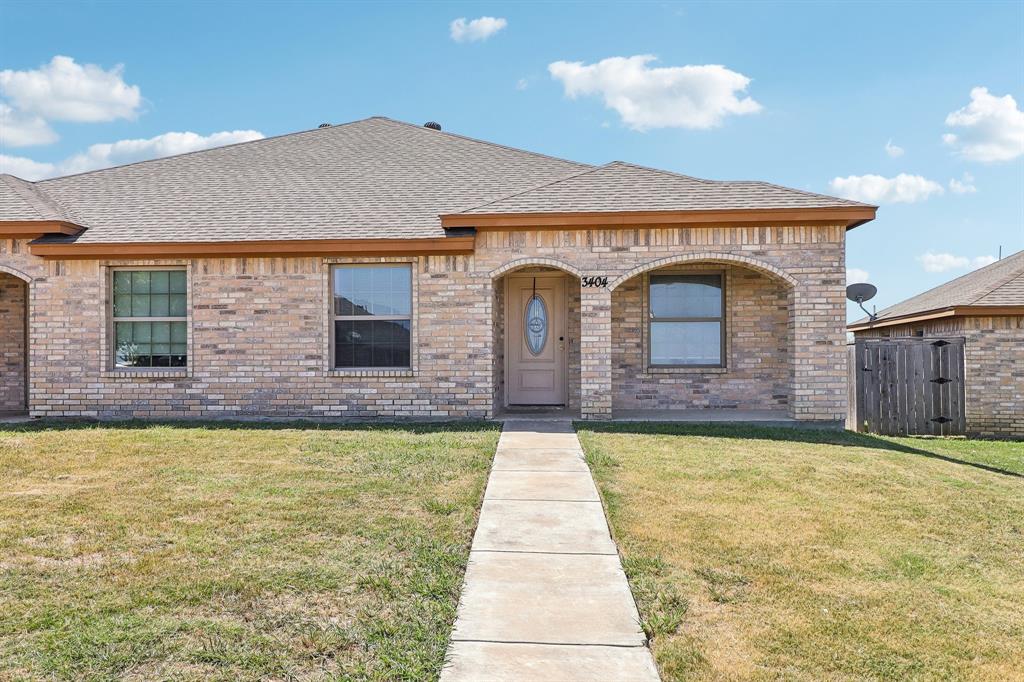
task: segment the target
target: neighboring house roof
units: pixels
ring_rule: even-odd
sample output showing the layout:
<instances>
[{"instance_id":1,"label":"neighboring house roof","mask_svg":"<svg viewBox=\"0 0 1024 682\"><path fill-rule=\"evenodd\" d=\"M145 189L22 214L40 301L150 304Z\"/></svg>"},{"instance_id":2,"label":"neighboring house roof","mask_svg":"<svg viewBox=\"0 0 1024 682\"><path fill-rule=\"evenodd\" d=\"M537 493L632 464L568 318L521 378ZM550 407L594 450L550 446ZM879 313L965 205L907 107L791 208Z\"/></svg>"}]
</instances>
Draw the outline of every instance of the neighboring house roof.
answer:
<instances>
[{"instance_id":1,"label":"neighboring house roof","mask_svg":"<svg viewBox=\"0 0 1024 682\"><path fill-rule=\"evenodd\" d=\"M849 325L850 330L858 331L875 327L907 323L918 319L961 315L1024 314L1024 251L1020 251L984 267L889 307L879 312L875 321L863 318Z\"/></svg>"},{"instance_id":2,"label":"neighboring house roof","mask_svg":"<svg viewBox=\"0 0 1024 682\"><path fill-rule=\"evenodd\" d=\"M438 250L454 243L449 227L470 226L484 213L556 212L585 215L589 212L691 213L759 210L842 211L844 225L858 224L874 217L874 207L765 183L707 181L617 162L599 168L379 117L339 125L31 183L17 180L53 205L73 208L74 222L86 229L76 236L48 236L34 243L33 253L73 257L100 253L105 245L133 245L132 256L161 245L235 244L245 252L284 242L401 241L439 242ZM0 194L0 223L17 220L30 209L12 193ZM815 219L820 215L784 213L777 220ZM450 214L461 215L461 225L448 225L441 218ZM841 219L824 213L820 219Z\"/></svg>"}]
</instances>

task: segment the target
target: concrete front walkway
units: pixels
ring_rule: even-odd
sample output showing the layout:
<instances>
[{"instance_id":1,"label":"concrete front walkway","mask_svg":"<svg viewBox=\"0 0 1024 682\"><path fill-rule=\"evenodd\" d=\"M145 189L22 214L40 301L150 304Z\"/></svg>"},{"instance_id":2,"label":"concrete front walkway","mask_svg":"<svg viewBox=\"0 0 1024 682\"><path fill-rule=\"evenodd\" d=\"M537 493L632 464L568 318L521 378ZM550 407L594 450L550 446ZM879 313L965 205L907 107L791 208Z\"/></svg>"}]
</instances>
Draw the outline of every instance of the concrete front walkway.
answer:
<instances>
[{"instance_id":1,"label":"concrete front walkway","mask_svg":"<svg viewBox=\"0 0 1024 682\"><path fill-rule=\"evenodd\" d=\"M506 421L492 468L470 556L447 663L441 675L441 682L520 680L618 680L655 681L659 678L639 622L638 614L605 519L600 499L570 421Z\"/></svg>"}]
</instances>

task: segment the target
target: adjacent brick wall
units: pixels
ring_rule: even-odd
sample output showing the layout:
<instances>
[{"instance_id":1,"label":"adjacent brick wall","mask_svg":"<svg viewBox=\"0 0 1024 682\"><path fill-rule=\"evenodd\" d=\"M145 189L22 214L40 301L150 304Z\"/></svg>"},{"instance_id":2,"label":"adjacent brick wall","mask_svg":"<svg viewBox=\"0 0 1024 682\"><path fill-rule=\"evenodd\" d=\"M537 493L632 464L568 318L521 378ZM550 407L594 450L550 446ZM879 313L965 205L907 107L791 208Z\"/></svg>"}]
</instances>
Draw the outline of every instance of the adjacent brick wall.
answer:
<instances>
[{"instance_id":1,"label":"adjacent brick wall","mask_svg":"<svg viewBox=\"0 0 1024 682\"><path fill-rule=\"evenodd\" d=\"M972 316L941 319L858 332L857 338L905 337L923 335L927 337L963 337L965 341L965 399L966 425L968 434L974 436L1024 439L1024 316L985 317Z\"/></svg>"},{"instance_id":2,"label":"adjacent brick wall","mask_svg":"<svg viewBox=\"0 0 1024 682\"><path fill-rule=\"evenodd\" d=\"M27 373L25 349L25 321L27 293L26 282L12 275L0 272L0 413L9 412L21 412L27 409L25 402Z\"/></svg>"},{"instance_id":3,"label":"adjacent brick wall","mask_svg":"<svg viewBox=\"0 0 1024 682\"><path fill-rule=\"evenodd\" d=\"M626 378L625 368L613 369L613 298L626 300L633 279L652 266L685 259L688 267L708 258L729 268L738 289L736 339L745 378L688 376L682 383L659 380L648 384L668 396L661 404L683 406L698 380L728 402L733 381L770 381L771 392L760 394L755 404L788 405L789 414L803 420L841 420L845 413L845 373L844 228L840 226L523 231L479 233L475 255L409 258L415 269L414 369L408 371L350 373L329 371L328 269L331 261L318 258L213 258L187 261L191 298L190 369L153 376L110 371L106 347L106 263L95 261L44 261L28 254L25 242L0 241L0 266L15 268L33 277L31 317L31 412L36 415L121 417L220 416L401 416L480 417L492 414L502 378L495 356L502 333L495 330L502 303L494 289L509 264L561 267L577 279L582 274L607 276L611 286L572 291L570 320L579 318L578 345L570 354L571 399L586 417L607 417ZM781 290L787 291L787 344L781 353ZM404 259L346 258L334 262L400 261ZM765 318L753 312L769 302ZM763 354L757 354L758 338L764 341Z\"/></svg>"}]
</instances>

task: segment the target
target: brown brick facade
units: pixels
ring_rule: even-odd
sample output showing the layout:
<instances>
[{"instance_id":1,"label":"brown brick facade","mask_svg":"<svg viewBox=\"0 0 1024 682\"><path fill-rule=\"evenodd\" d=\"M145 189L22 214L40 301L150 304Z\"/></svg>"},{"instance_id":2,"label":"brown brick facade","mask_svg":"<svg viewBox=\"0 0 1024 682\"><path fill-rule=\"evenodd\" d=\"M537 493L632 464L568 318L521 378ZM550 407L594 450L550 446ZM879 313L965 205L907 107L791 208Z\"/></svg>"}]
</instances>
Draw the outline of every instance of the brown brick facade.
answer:
<instances>
[{"instance_id":1,"label":"brown brick facade","mask_svg":"<svg viewBox=\"0 0 1024 682\"><path fill-rule=\"evenodd\" d=\"M844 228L840 226L799 227L548 230L479 233L474 255L401 258L208 258L161 263L187 266L190 292L189 369L155 374L110 371L108 340L108 267L133 263L90 261L44 261L28 254L25 242L0 241L0 264L31 276L31 413L38 416L156 417L281 416L368 417L381 416L486 417L500 404L502 299L496 288L505 274L520 267L557 267L568 272L578 284L580 275L606 275L609 286L572 290L570 321L578 319L577 345L570 345L570 398L587 418L608 417L613 408L642 403L666 407L734 406L784 408L797 419L840 421L845 413ZM645 272L652 267L703 268L710 263L728 273L730 364L726 371L645 376L638 338L629 338L644 312L633 305ZM328 298L330 262L373 262L382 260L411 262L414 270L413 368L407 371L351 372L330 371Z\"/></svg>"},{"instance_id":2,"label":"brown brick facade","mask_svg":"<svg viewBox=\"0 0 1024 682\"><path fill-rule=\"evenodd\" d=\"M1024 438L1024 316L987 317L979 316L966 316L926 321L857 332L857 338L905 337L964 337L966 425L968 434L973 436L1007 438Z\"/></svg>"}]
</instances>

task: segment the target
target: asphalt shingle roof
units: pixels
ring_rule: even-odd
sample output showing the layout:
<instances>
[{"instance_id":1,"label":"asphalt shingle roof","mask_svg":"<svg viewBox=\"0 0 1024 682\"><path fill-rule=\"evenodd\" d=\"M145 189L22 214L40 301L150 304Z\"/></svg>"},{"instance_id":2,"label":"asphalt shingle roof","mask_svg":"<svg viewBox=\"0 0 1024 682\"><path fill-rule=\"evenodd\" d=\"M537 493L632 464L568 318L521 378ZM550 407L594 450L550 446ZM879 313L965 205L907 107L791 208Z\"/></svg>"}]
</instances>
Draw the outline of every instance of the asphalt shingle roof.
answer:
<instances>
[{"instance_id":1,"label":"asphalt shingle roof","mask_svg":"<svg viewBox=\"0 0 1024 682\"><path fill-rule=\"evenodd\" d=\"M690 211L756 209L862 207L866 204L755 181L719 181L700 179L620 161L616 161L599 167L587 169L572 175L462 212L469 214L515 213Z\"/></svg>"},{"instance_id":2,"label":"asphalt shingle roof","mask_svg":"<svg viewBox=\"0 0 1024 682\"><path fill-rule=\"evenodd\" d=\"M8 174L0 174L0 216L3 220L20 221L68 221L72 220L65 210L60 207L46 195L38 189L37 185Z\"/></svg>"},{"instance_id":3,"label":"asphalt shingle roof","mask_svg":"<svg viewBox=\"0 0 1024 682\"><path fill-rule=\"evenodd\" d=\"M877 312L878 321L953 307L974 306L1024 306L1024 250L1003 259ZM868 319L864 318L853 323L853 325L867 324Z\"/></svg>"},{"instance_id":4,"label":"asphalt shingle roof","mask_svg":"<svg viewBox=\"0 0 1024 682\"><path fill-rule=\"evenodd\" d=\"M758 182L723 182L698 179L620 162L594 167L375 116L350 123L32 183L12 178L0 186L0 220L17 220L40 209L24 197L26 186L56 212L66 206L66 219L87 228L80 236L46 238L83 244L331 239L407 239L445 236L439 216L470 210L475 213L643 211L676 211L755 208L857 207L864 204Z\"/></svg>"},{"instance_id":5,"label":"asphalt shingle roof","mask_svg":"<svg viewBox=\"0 0 1024 682\"><path fill-rule=\"evenodd\" d=\"M588 166L381 118L371 119L39 182L38 186L49 195L74 208L87 229L77 243L444 237L439 215L576 171Z\"/></svg>"}]
</instances>

